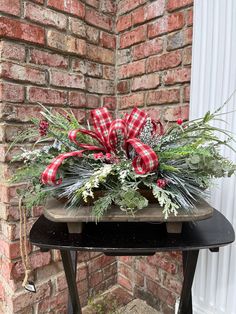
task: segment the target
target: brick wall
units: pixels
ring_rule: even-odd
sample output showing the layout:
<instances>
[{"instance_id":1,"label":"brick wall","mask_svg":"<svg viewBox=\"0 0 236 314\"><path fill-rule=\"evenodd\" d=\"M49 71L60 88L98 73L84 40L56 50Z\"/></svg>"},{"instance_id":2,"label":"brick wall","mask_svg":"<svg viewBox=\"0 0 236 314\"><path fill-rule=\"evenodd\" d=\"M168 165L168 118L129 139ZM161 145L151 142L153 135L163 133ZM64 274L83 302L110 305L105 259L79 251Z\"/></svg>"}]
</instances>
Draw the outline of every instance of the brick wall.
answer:
<instances>
[{"instance_id":1,"label":"brick wall","mask_svg":"<svg viewBox=\"0 0 236 314\"><path fill-rule=\"evenodd\" d=\"M144 107L153 118L160 117L162 121L173 123L179 118L188 119L189 104L189 90L191 66L192 20L192 0L158 0L154 1L142 0L137 1L127 0L120 0L118 4L116 29L117 35L117 105L120 111L128 110L135 106ZM145 300L165 314L174 313L174 304L181 291L182 273L182 258L180 253L172 252L143 258L137 257L119 257L118 262L118 283L136 296Z\"/></svg>"},{"instance_id":2,"label":"brick wall","mask_svg":"<svg viewBox=\"0 0 236 314\"><path fill-rule=\"evenodd\" d=\"M66 311L67 292L60 259L58 252L41 253L29 244L30 261L34 269L33 276L39 292L31 297L21 288L22 270L19 248L19 217L16 193L18 186L9 184L8 179L18 164L8 163L17 150L17 147L5 156L9 144L20 131L29 127L30 117L39 115L38 101L57 110L61 108L71 108L82 123L87 119L89 109L104 105L113 110L127 111L135 106L144 107L155 118L160 116L162 120L173 122L180 117L188 119L189 88L191 59L192 14L192 0L116 0L0 0L0 89L0 169L1 173L0 186L0 217L1 221L0 246L0 299L2 299L2 313L62 313ZM181 256L177 253L172 253L143 258L132 258L122 257L118 259L118 283L133 294L146 299L165 313L169 313L181 288ZM79 286L82 304L86 304L87 296L107 288L117 281L117 264L115 259L98 254L81 254L78 266L80 277ZM28 214L28 231L41 212L42 208L33 208Z\"/></svg>"},{"instance_id":3,"label":"brick wall","mask_svg":"<svg viewBox=\"0 0 236 314\"><path fill-rule=\"evenodd\" d=\"M89 109L104 105L111 109L116 107L114 94L115 88L115 52L116 38L114 34L115 7L112 1L108 0L101 1L93 0L82 1L74 0L67 1L51 0L46 1L42 0L29 1L19 0L0 0L0 35L1 39L0 44L0 101L0 169L1 173L0 186L0 215L1 223L0 246L0 298L3 299L1 313L56 313L61 314L66 312L67 290L62 270L62 266L58 252L51 252L42 253L36 248L29 245L30 260L34 271L32 275L37 287L37 294L31 295L21 288L23 269L20 257L19 230L19 216L16 193L17 186L9 184L8 180L11 174L18 165L8 163L17 148L5 157L5 153L10 143L21 130L29 127L30 117L39 115L38 101L59 111L61 107L73 109L76 115L81 122L85 121ZM85 304L89 295L108 288L116 282L116 262L114 257L106 257L100 254L80 254L78 269L80 279L78 286L80 291L82 304ZM28 215L28 231L41 212L41 208L34 208Z\"/></svg>"}]
</instances>

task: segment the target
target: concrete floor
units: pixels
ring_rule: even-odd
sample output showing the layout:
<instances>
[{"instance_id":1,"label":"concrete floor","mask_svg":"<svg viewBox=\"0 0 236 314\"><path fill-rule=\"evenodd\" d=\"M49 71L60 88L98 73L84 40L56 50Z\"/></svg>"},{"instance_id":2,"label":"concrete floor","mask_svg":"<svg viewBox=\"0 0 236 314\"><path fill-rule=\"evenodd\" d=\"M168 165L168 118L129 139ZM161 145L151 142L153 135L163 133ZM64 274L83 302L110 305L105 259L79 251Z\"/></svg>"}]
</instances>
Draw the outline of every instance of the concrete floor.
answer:
<instances>
[{"instance_id":1,"label":"concrete floor","mask_svg":"<svg viewBox=\"0 0 236 314\"><path fill-rule=\"evenodd\" d=\"M145 301L138 299L136 299L132 301L125 306L121 308L118 312L118 314L162 314L156 310L148 305L147 304Z\"/></svg>"}]
</instances>

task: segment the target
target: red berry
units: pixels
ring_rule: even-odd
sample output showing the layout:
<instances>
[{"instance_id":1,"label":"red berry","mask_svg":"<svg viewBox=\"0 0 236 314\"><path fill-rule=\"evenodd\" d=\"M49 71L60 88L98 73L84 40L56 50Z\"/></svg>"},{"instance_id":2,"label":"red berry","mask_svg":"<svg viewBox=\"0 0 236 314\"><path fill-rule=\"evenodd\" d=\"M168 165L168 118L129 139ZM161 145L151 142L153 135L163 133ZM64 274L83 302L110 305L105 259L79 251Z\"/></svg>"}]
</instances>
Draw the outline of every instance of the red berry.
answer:
<instances>
[{"instance_id":1,"label":"red berry","mask_svg":"<svg viewBox=\"0 0 236 314\"><path fill-rule=\"evenodd\" d=\"M180 118L176 121L178 125L182 125L183 121L184 120Z\"/></svg>"},{"instance_id":2,"label":"red berry","mask_svg":"<svg viewBox=\"0 0 236 314\"><path fill-rule=\"evenodd\" d=\"M94 153L93 155L94 159L100 159L104 157L103 153L101 152L99 153Z\"/></svg>"},{"instance_id":3,"label":"red berry","mask_svg":"<svg viewBox=\"0 0 236 314\"><path fill-rule=\"evenodd\" d=\"M47 131L49 126L49 123L45 120L41 120L39 124L39 132L41 136L43 136L47 135Z\"/></svg>"},{"instance_id":4,"label":"red berry","mask_svg":"<svg viewBox=\"0 0 236 314\"><path fill-rule=\"evenodd\" d=\"M167 184L167 180L165 179L158 179L157 182L157 186L160 188L164 189Z\"/></svg>"}]
</instances>

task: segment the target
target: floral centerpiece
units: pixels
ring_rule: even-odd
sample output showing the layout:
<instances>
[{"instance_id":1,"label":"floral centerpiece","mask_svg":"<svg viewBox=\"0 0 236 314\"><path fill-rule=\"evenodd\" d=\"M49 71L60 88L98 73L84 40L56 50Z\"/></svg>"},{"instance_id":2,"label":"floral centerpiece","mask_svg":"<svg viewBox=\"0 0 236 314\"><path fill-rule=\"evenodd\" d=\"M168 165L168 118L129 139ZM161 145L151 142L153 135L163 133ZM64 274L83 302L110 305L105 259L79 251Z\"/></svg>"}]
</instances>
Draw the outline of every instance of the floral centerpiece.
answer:
<instances>
[{"instance_id":1,"label":"floral centerpiece","mask_svg":"<svg viewBox=\"0 0 236 314\"><path fill-rule=\"evenodd\" d=\"M113 119L109 111L105 107L91 110L91 128L88 120L86 128L80 125L72 112L54 113L43 106L42 119L32 119L34 127L27 130L18 137L17 141L22 141L36 139L33 148L27 149L22 147L22 153L13 159L24 162L14 176L14 180L19 182L26 181L30 183L24 193L26 206L30 207L41 203L48 197L54 197L65 200L66 207L71 208L86 204L92 205L92 214L98 221L113 203L118 205L121 210L132 214L147 207L149 202L155 200L163 209L163 215L166 220L171 213L177 215L180 209L190 212L195 208L198 200L207 196L207 188L211 185L212 179L232 175L236 168L234 164L222 156L219 149L221 145L229 145L233 139L229 132L215 127L209 123L213 120L219 118L221 108L212 113L208 112L203 118L185 122L181 119L169 127L164 125L158 120L151 119L145 111L135 108L129 113L120 118ZM219 138L220 133L226 136L225 141Z\"/></svg>"}]
</instances>

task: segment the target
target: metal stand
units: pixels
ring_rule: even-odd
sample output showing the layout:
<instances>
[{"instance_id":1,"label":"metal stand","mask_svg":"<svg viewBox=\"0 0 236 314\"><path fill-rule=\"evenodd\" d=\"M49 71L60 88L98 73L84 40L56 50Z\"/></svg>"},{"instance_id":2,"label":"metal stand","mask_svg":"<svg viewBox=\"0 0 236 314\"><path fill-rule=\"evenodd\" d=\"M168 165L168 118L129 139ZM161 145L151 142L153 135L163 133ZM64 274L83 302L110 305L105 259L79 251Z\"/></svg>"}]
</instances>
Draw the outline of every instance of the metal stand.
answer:
<instances>
[{"instance_id":1,"label":"metal stand","mask_svg":"<svg viewBox=\"0 0 236 314\"><path fill-rule=\"evenodd\" d=\"M167 233L164 224L153 224L142 222L131 222L117 223L113 222L96 224L92 223L86 223L82 234L69 234L66 223L61 223L49 221L43 215L38 219L32 228L30 234L30 240L32 244L38 246L42 250L57 249L61 251L62 260L65 272L70 297L68 311L69 314L82 314L81 309L76 282L77 251L102 252L107 255L116 256L140 256L151 255L157 252L178 251L183 251L183 268L184 278L179 307L178 314L192 314L192 302L191 289L194 277L199 251L202 249L209 249L213 252L218 252L220 247L232 243L235 239L235 235L232 226L226 218L219 212L215 210L213 216L208 219L193 223L184 223L182 233L178 234L173 234Z\"/></svg>"},{"instance_id":2,"label":"metal stand","mask_svg":"<svg viewBox=\"0 0 236 314\"><path fill-rule=\"evenodd\" d=\"M182 252L183 256L183 270L184 278L181 295L179 307L178 314L192 314L192 295L191 290L193 281L199 253L199 250L195 250L193 251L184 251Z\"/></svg>"},{"instance_id":3,"label":"metal stand","mask_svg":"<svg viewBox=\"0 0 236 314\"><path fill-rule=\"evenodd\" d=\"M79 298L78 291L76 283L76 270L77 254L74 256L74 251L73 254L74 264L72 260L72 256L70 251L66 251L62 250L59 252L61 252L62 260L68 286L70 298L68 306L68 314L82 314Z\"/></svg>"}]
</instances>

